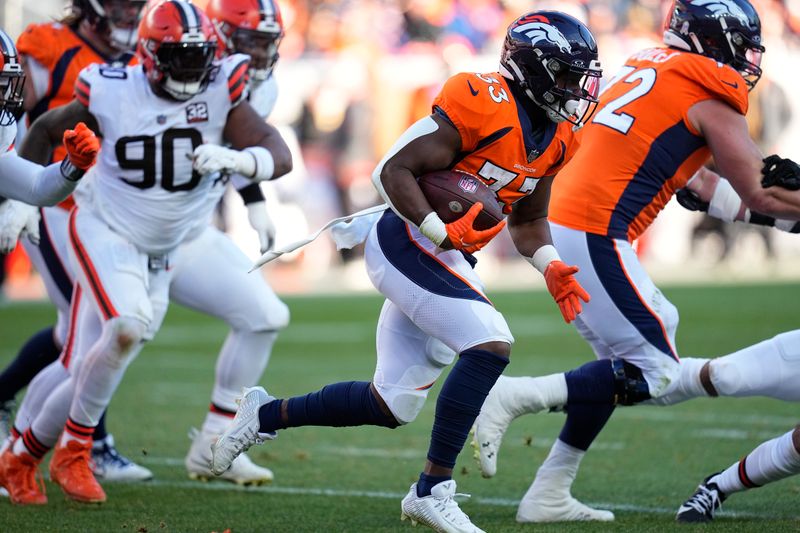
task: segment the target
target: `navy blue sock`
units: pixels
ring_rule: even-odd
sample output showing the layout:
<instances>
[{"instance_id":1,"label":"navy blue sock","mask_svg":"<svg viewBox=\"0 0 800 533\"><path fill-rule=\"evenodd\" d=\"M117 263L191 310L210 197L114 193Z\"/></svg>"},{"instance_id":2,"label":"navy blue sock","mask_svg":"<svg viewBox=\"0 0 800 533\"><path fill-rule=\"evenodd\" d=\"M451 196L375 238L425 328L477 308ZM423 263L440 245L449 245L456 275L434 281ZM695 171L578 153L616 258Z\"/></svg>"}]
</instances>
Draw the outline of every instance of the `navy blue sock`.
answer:
<instances>
[{"instance_id":1,"label":"navy blue sock","mask_svg":"<svg viewBox=\"0 0 800 533\"><path fill-rule=\"evenodd\" d=\"M324 426L337 427L371 425L394 428L400 425L392 415L384 413L371 390L370 382L360 382L352 381L327 385L320 390L303 396L289 398L287 405L288 422L284 423L281 418L280 411L282 400L276 400L260 408L259 415L261 432L269 432L290 427L313 426Z\"/></svg>"},{"instance_id":2,"label":"navy blue sock","mask_svg":"<svg viewBox=\"0 0 800 533\"><path fill-rule=\"evenodd\" d=\"M568 404L566 421L559 436L560 440L573 447L586 451L610 418L615 408L614 404Z\"/></svg>"},{"instance_id":3,"label":"navy blue sock","mask_svg":"<svg viewBox=\"0 0 800 533\"><path fill-rule=\"evenodd\" d=\"M448 468L454 468L457 457L463 447L469 432L490 390L509 362L507 358L485 350L471 349L462 352L444 383L437 401L430 445L427 458L436 465Z\"/></svg>"},{"instance_id":4,"label":"navy blue sock","mask_svg":"<svg viewBox=\"0 0 800 533\"><path fill-rule=\"evenodd\" d=\"M0 376L0 403L13 399L17 393L29 383L38 372L58 358L60 350L54 339L53 327L48 327L38 332L28 339L19 351L16 357L5 369Z\"/></svg>"},{"instance_id":5,"label":"navy blue sock","mask_svg":"<svg viewBox=\"0 0 800 533\"><path fill-rule=\"evenodd\" d=\"M106 428L106 412L104 411L97 425L94 429L93 437L93 441L100 441L106 438L108 434Z\"/></svg>"},{"instance_id":6,"label":"navy blue sock","mask_svg":"<svg viewBox=\"0 0 800 533\"><path fill-rule=\"evenodd\" d=\"M426 474L423 472L420 474L416 489L417 495L419 497L427 496L431 494L431 489L437 484L451 479L451 476L434 476Z\"/></svg>"},{"instance_id":7,"label":"navy blue sock","mask_svg":"<svg viewBox=\"0 0 800 533\"><path fill-rule=\"evenodd\" d=\"M583 365L566 373L565 377L568 390L568 406L572 404L613 404L615 399L615 388L614 375L611 360L596 360Z\"/></svg>"}]
</instances>

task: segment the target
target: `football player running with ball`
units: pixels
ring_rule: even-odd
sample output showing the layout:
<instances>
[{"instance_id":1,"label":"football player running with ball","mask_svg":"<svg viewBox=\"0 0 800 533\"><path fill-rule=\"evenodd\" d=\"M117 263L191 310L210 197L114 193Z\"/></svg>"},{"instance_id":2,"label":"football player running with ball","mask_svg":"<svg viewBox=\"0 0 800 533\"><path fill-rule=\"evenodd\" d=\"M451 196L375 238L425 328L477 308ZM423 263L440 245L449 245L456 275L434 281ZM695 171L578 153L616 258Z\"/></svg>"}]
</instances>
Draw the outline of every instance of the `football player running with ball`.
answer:
<instances>
[{"instance_id":1,"label":"football player running with ball","mask_svg":"<svg viewBox=\"0 0 800 533\"><path fill-rule=\"evenodd\" d=\"M601 75L595 40L585 25L565 14L548 10L526 14L510 24L501 55L500 71L485 74L461 73L449 79L433 104L433 112L410 127L391 148L372 175L375 185L391 207L371 229L366 245L366 265L373 284L386 298L377 327L377 365L372 383L352 381L328 385L316 392L287 399L275 399L259 386L246 391L233 422L214 446L212 471L222 474L239 454L252 445L275 437L277 430L308 425L327 426L373 425L394 428L415 420L441 371L458 357L440 392L425 468L402 502L402 516L444 532L481 532L455 502L456 487L452 470L487 393L508 363L513 339L503 315L494 308L473 268L476 253L506 225L504 220L488 230L475 230L472 224L482 205L478 203L457 221L446 225L433 210L415 180L420 176L439 169L458 169L479 177L494 193L508 215L508 228L519 252L546 275L547 284L567 320L573 320L589 297L572 276L577 271L559 260L552 246L546 218L551 182L577 148L574 130L590 116L596 102L597 83Z\"/></svg>"},{"instance_id":2,"label":"football player running with ball","mask_svg":"<svg viewBox=\"0 0 800 533\"><path fill-rule=\"evenodd\" d=\"M612 513L589 508L571 497L570 490L583 456L618 405L630 405L670 395L681 387L682 366L675 345L678 310L664 297L641 266L630 243L646 229L676 191L684 186L710 155L747 207L771 217L800 220L800 192L785 184L800 179L797 166L788 166L786 183L762 182L762 155L749 135L745 118L749 92L761 76L761 25L755 9L745 0L676 0L668 16L663 47L643 50L632 56L602 94L598 111L582 133L582 149L564 169L553 187L549 217L554 243L563 257L581 268L576 278L594 297L574 323L599 359L566 373L542 377L501 378L490 393L477 420L474 443L483 475L494 476L501 438L512 420L520 415L566 406L567 418L562 431L519 506L517 521L540 522L614 519Z\"/></svg>"},{"instance_id":3,"label":"football player running with ball","mask_svg":"<svg viewBox=\"0 0 800 533\"><path fill-rule=\"evenodd\" d=\"M51 393L29 428L0 458L0 480L16 503L43 504L47 498L35 482L36 470L45 452L56 446L50 465L51 477L70 499L82 502L105 502L106 495L91 473L90 464L91 434L130 363L159 328L167 308L172 252L215 207L208 197L221 172L237 173L257 181L275 178L291 171L291 154L276 129L265 123L247 102L246 76L249 65L246 56L232 55L216 63L217 37L207 16L193 5L181 0L169 0L152 5L145 14L138 31L140 66L121 68L93 65L82 72L76 84L76 101L47 113L34 123L25 144L34 160L47 159L55 141L53 133L82 119L104 134L100 159L70 215L69 227L72 258L80 281L72 302L74 313L68 342L77 344L70 360L63 362L71 376ZM233 148L220 147L224 140Z\"/></svg>"}]
</instances>

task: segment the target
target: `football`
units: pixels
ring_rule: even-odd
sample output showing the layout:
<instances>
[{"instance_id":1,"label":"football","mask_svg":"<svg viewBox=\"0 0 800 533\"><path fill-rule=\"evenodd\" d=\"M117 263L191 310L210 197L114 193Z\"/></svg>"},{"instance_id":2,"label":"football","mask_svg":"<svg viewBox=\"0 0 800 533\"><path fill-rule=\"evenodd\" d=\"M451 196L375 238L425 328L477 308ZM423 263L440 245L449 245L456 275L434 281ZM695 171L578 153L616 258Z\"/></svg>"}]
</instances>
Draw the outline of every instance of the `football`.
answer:
<instances>
[{"instance_id":1,"label":"football","mask_svg":"<svg viewBox=\"0 0 800 533\"><path fill-rule=\"evenodd\" d=\"M502 206L497 200L494 192L477 177L464 171L454 170L444 170L425 174L418 179L418 183L425 197L444 223L451 223L464 215L473 204L480 201L483 205L483 209L477 216L473 225L475 229L482 230L489 229L497 224L503 219Z\"/></svg>"}]
</instances>

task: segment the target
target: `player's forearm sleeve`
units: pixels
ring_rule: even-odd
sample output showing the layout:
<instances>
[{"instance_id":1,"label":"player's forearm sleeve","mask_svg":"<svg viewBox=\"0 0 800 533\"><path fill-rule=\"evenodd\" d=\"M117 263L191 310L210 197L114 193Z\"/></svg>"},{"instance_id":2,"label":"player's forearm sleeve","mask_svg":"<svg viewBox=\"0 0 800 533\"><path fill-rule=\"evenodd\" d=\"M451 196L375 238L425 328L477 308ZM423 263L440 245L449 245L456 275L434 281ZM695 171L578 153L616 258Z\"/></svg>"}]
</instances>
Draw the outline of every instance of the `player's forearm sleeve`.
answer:
<instances>
[{"instance_id":1,"label":"player's forearm sleeve","mask_svg":"<svg viewBox=\"0 0 800 533\"><path fill-rule=\"evenodd\" d=\"M61 172L60 164L56 163L45 167L18 157L15 152L10 152L0 157L0 195L32 205L43 206L51 206L66 198L74 189L78 183L65 179Z\"/></svg>"},{"instance_id":2,"label":"player's forearm sleeve","mask_svg":"<svg viewBox=\"0 0 800 533\"><path fill-rule=\"evenodd\" d=\"M246 205L262 201L266 201L259 183L254 183L252 179L247 178L238 174L231 175L231 182L234 187L242 198Z\"/></svg>"}]
</instances>

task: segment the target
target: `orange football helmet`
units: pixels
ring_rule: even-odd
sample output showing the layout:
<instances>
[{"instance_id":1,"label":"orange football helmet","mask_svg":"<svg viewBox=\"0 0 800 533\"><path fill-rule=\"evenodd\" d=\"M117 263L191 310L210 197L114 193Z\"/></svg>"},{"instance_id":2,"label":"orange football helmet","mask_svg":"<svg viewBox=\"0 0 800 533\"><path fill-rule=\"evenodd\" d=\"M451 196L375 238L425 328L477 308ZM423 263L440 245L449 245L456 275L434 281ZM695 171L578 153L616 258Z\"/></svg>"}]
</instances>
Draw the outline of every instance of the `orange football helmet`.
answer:
<instances>
[{"instance_id":1,"label":"orange football helmet","mask_svg":"<svg viewBox=\"0 0 800 533\"><path fill-rule=\"evenodd\" d=\"M139 27L137 53L149 80L157 89L174 99L182 101L187 100L204 91L217 69L214 63L217 46L217 36L209 19L199 8L183 0L166 0L148 6Z\"/></svg>"},{"instance_id":2,"label":"orange football helmet","mask_svg":"<svg viewBox=\"0 0 800 533\"><path fill-rule=\"evenodd\" d=\"M23 89L25 77L14 42L4 31L0 29L0 126L8 126L14 123L23 113Z\"/></svg>"},{"instance_id":3,"label":"orange football helmet","mask_svg":"<svg viewBox=\"0 0 800 533\"><path fill-rule=\"evenodd\" d=\"M250 79L257 84L267 79L279 57L278 48L284 33L283 23L278 4L275 0L209 0L205 10L214 24L225 47L225 53L241 53L251 56L250 71Z\"/></svg>"}]
</instances>

